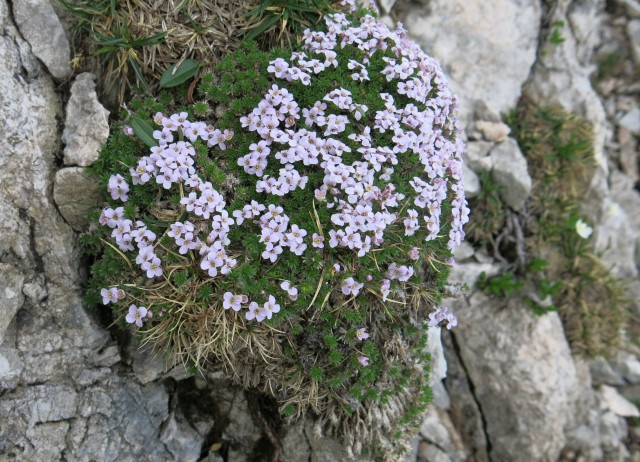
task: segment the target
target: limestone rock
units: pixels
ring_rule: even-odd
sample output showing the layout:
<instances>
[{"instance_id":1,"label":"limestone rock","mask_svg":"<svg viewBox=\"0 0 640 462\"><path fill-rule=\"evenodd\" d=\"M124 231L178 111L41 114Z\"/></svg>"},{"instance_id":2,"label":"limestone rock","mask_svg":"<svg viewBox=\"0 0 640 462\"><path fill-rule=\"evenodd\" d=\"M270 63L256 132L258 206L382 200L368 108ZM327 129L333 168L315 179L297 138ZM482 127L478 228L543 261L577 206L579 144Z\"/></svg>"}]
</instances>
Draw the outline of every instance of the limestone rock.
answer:
<instances>
[{"instance_id":1,"label":"limestone rock","mask_svg":"<svg viewBox=\"0 0 640 462\"><path fill-rule=\"evenodd\" d=\"M70 64L70 46L62 25L49 0L14 0L12 4L15 21L23 37L30 45L34 55L45 65L53 77L59 80L67 79L73 73Z\"/></svg>"},{"instance_id":2,"label":"limestone rock","mask_svg":"<svg viewBox=\"0 0 640 462\"><path fill-rule=\"evenodd\" d=\"M459 323L453 335L459 346L459 354L474 388L474 394L486 422L487 439L491 442L491 459L516 461L545 460L556 460L565 445L564 428L571 423L578 385L575 366L557 313L535 317L527 306L512 297L505 307L477 290L469 298L444 302L446 306L456 313ZM452 407L457 398L452 392Z\"/></svg>"},{"instance_id":3,"label":"limestone rock","mask_svg":"<svg viewBox=\"0 0 640 462\"><path fill-rule=\"evenodd\" d=\"M0 275L2 273L3 283L0 287L0 346L3 343L6 330L16 314L21 307L24 301L24 296L22 292L24 279L24 275L13 266L5 263L0 263Z\"/></svg>"},{"instance_id":4,"label":"limestone rock","mask_svg":"<svg viewBox=\"0 0 640 462\"><path fill-rule=\"evenodd\" d=\"M465 164L463 164L463 174L465 195L467 198L471 198L477 196L481 190L481 186L480 181L478 175Z\"/></svg>"},{"instance_id":5,"label":"limestone rock","mask_svg":"<svg viewBox=\"0 0 640 462\"><path fill-rule=\"evenodd\" d=\"M616 0L615 4L616 3L620 5L625 8L626 12L630 17L635 18L640 18L640 2L637 0Z\"/></svg>"},{"instance_id":6,"label":"limestone rock","mask_svg":"<svg viewBox=\"0 0 640 462\"><path fill-rule=\"evenodd\" d=\"M382 11L382 13L389 14L391 11L393 7L396 2L396 0L379 0L379 4L380 8Z\"/></svg>"},{"instance_id":7,"label":"limestone rock","mask_svg":"<svg viewBox=\"0 0 640 462\"><path fill-rule=\"evenodd\" d=\"M627 25L627 34L631 48L633 59L635 61L636 65L640 65L640 20L631 20Z\"/></svg>"},{"instance_id":8,"label":"limestone rock","mask_svg":"<svg viewBox=\"0 0 640 462\"><path fill-rule=\"evenodd\" d=\"M539 3L522 0L432 0L421 10L412 10L404 20L412 38L418 42L428 54L432 55L443 67L450 78L452 90L461 98L462 120L468 119L475 100L484 100L494 114L505 113L514 107L521 93L520 89L526 79L535 60L541 11Z\"/></svg>"},{"instance_id":9,"label":"limestone rock","mask_svg":"<svg viewBox=\"0 0 640 462\"><path fill-rule=\"evenodd\" d=\"M89 166L98 159L100 149L109 136L109 128L108 119L109 113L98 100L95 88L95 75L88 73L84 73L77 76L71 88L71 96L67 105L65 124L62 139L65 144L64 155L64 165Z\"/></svg>"},{"instance_id":10,"label":"limestone rock","mask_svg":"<svg viewBox=\"0 0 640 462\"><path fill-rule=\"evenodd\" d=\"M523 92L533 103L548 105L559 104L567 110L582 115L594 124L594 150L599 167L606 175L607 169L604 152L604 146L606 135L606 115L601 100L591 84L592 64L593 51L598 41L598 33L601 17L598 0L588 0L577 3L567 0L558 0L549 19L550 24L559 20L566 25L560 32L565 40L559 44L547 43L539 49L539 57L529 79L525 85Z\"/></svg>"},{"instance_id":11,"label":"limestone rock","mask_svg":"<svg viewBox=\"0 0 640 462\"><path fill-rule=\"evenodd\" d=\"M640 135L640 108L635 108L626 113L619 121L620 125L628 130L635 135ZM638 21L638 22L640 26L640 21Z\"/></svg>"},{"instance_id":12,"label":"limestone rock","mask_svg":"<svg viewBox=\"0 0 640 462\"><path fill-rule=\"evenodd\" d=\"M602 384L601 391L604 402L607 408L615 414L622 417L640 417L640 413L634 404L629 401L621 395L618 392L615 388Z\"/></svg>"},{"instance_id":13,"label":"limestone rock","mask_svg":"<svg viewBox=\"0 0 640 462\"><path fill-rule=\"evenodd\" d=\"M620 371L624 377L627 382L632 384L636 384L640 383L640 362L637 356L624 351L621 351L616 359L617 367Z\"/></svg>"},{"instance_id":14,"label":"limestone rock","mask_svg":"<svg viewBox=\"0 0 640 462\"><path fill-rule=\"evenodd\" d=\"M426 441L422 441L420 445L418 454L418 458L419 462L452 462L451 456L450 458L449 455L436 445L427 443Z\"/></svg>"},{"instance_id":15,"label":"limestone rock","mask_svg":"<svg viewBox=\"0 0 640 462\"><path fill-rule=\"evenodd\" d=\"M623 385L625 382L621 372L615 370L605 358L601 357L597 357L590 362L589 367L593 383L596 385L608 384L609 385Z\"/></svg>"},{"instance_id":16,"label":"limestone rock","mask_svg":"<svg viewBox=\"0 0 640 462\"><path fill-rule=\"evenodd\" d=\"M638 273L635 258L635 251L640 235L640 218L637 211L640 206L640 196L633 188L633 182L629 177L617 171L613 171L610 178L612 191L610 196L601 202L602 211L599 217L599 224L596 230L595 243L595 250L602 253L602 260L606 267L611 267L614 276L624 279L635 277Z\"/></svg>"},{"instance_id":17,"label":"limestone rock","mask_svg":"<svg viewBox=\"0 0 640 462\"><path fill-rule=\"evenodd\" d=\"M496 145L491 151L492 177L495 182L503 186L500 195L503 201L513 209L517 211L522 209L532 189L532 180L528 172L527 162L518 145L514 139L510 138L505 141Z\"/></svg>"},{"instance_id":18,"label":"limestone rock","mask_svg":"<svg viewBox=\"0 0 640 462\"><path fill-rule=\"evenodd\" d=\"M87 214L90 211L95 209L100 205L102 197L95 178L91 177L84 167L69 167L60 169L56 173L54 184L53 198L61 214L69 225L76 231L84 231L90 224Z\"/></svg>"},{"instance_id":19,"label":"limestone rock","mask_svg":"<svg viewBox=\"0 0 640 462\"><path fill-rule=\"evenodd\" d=\"M447 364L444 355L441 337L441 327L429 327L427 337L427 345L425 350L430 354L431 360L430 368L429 385L431 386L445 378L447 373Z\"/></svg>"},{"instance_id":20,"label":"limestone rock","mask_svg":"<svg viewBox=\"0 0 640 462\"><path fill-rule=\"evenodd\" d=\"M75 234L59 215L52 198L53 180L59 141L58 121L62 112L53 81L12 23L6 0L0 0L0 23L3 33L0 37L0 132L7 141L0 155L0 217L0 254L2 258L2 286L0 293L8 299L0 304L2 315L17 313L6 329L4 317L2 327L4 338L0 350L0 454L14 460L137 460L141 461L182 460L182 456L169 453L159 438L159 429L168 415L169 396L162 385L150 384L141 388L128 372L123 372L117 346L110 342L109 333L97 325L84 309L81 298L80 251ZM43 24L38 24L42 40L52 41ZM15 11L33 2L13 1ZM37 19L37 9L28 13ZM5 292L6 287L16 295Z\"/></svg>"},{"instance_id":21,"label":"limestone rock","mask_svg":"<svg viewBox=\"0 0 640 462\"><path fill-rule=\"evenodd\" d=\"M460 246L456 247L454 250L454 257L457 262L462 262L472 257L475 251L473 247L469 242L463 241Z\"/></svg>"},{"instance_id":22,"label":"limestone rock","mask_svg":"<svg viewBox=\"0 0 640 462\"><path fill-rule=\"evenodd\" d=\"M463 159L466 165L475 172L478 173L485 171L490 171L492 167L492 160L489 154L494 144L486 141L472 141L467 144L466 150L463 155Z\"/></svg>"},{"instance_id":23,"label":"limestone rock","mask_svg":"<svg viewBox=\"0 0 640 462\"><path fill-rule=\"evenodd\" d=\"M132 339L127 348L127 352L131 362L135 376L143 385L157 380L163 378L171 377L175 380L179 381L188 378L190 375L182 363L177 362L176 358L167 357L163 356L162 352L154 352L150 345L141 346L137 339Z\"/></svg>"},{"instance_id":24,"label":"limestone rock","mask_svg":"<svg viewBox=\"0 0 640 462\"><path fill-rule=\"evenodd\" d=\"M169 451L173 454L175 458L187 462L195 462L199 460L204 439L186 420L183 416L179 414L171 413L164 424L160 437L162 441Z\"/></svg>"},{"instance_id":25,"label":"limestone rock","mask_svg":"<svg viewBox=\"0 0 640 462\"><path fill-rule=\"evenodd\" d=\"M336 439L328 437L319 438L314 435L313 422L310 420L301 420L288 429L282 441L283 453L281 460L321 462L329 462L347 460L366 462L366 458L350 458L345 449Z\"/></svg>"},{"instance_id":26,"label":"limestone rock","mask_svg":"<svg viewBox=\"0 0 640 462\"><path fill-rule=\"evenodd\" d=\"M457 431L453 425L448 413L433 407L427 413L420 427L420 435L428 442L443 450L453 462L460 462L468 460L468 454Z\"/></svg>"},{"instance_id":27,"label":"limestone rock","mask_svg":"<svg viewBox=\"0 0 640 462\"><path fill-rule=\"evenodd\" d=\"M484 140L491 142L501 142L506 140L511 130L507 125L501 122L493 122L480 120L474 123L474 129L480 132Z\"/></svg>"}]
</instances>

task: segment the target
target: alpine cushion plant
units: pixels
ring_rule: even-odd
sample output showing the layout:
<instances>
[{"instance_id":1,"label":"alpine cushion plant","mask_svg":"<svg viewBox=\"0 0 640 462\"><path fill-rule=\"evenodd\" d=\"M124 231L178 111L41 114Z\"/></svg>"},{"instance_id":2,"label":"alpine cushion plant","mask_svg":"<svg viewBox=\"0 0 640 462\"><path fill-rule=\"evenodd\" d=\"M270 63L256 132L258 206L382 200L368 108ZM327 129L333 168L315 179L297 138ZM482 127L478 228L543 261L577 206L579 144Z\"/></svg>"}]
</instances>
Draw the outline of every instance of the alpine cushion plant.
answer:
<instances>
[{"instance_id":1,"label":"alpine cushion plant","mask_svg":"<svg viewBox=\"0 0 640 462\"><path fill-rule=\"evenodd\" d=\"M429 401L426 331L429 325L456 326L455 316L437 308L452 260L452 249L462 241L468 216L461 173L463 147L455 117L456 101L438 64L407 38L403 28L391 31L363 9L349 16L339 13L325 16L327 31L305 31L300 50L260 52L251 44L222 61L216 72L203 76L199 89L202 100L184 111L146 113L158 125L152 135L158 144L146 152L139 140L120 131L113 134L96 169L108 193L109 205L102 210L96 235L106 243L103 254L94 267L92 285L112 307L121 325L136 324L140 336L200 369L221 369L240 386L257 389L277 399L283 416L295 417L311 411L324 429L341 437L352 451L382 458L403 450L404 440ZM219 117L213 121L197 121L192 114L209 114L212 106Z\"/></svg>"}]
</instances>

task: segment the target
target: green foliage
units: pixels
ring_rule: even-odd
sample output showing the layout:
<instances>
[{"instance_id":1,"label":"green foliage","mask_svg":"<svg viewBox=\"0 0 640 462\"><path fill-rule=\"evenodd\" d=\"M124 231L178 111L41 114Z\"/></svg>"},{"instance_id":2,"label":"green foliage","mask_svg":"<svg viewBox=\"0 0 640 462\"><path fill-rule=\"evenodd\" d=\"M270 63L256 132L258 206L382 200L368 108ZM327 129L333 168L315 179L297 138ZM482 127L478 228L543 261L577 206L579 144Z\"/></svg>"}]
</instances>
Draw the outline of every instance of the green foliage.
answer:
<instances>
[{"instance_id":1,"label":"green foliage","mask_svg":"<svg viewBox=\"0 0 640 462\"><path fill-rule=\"evenodd\" d=\"M565 331L574 351L590 356L608 353L618 345L620 329L625 319L626 298L623 284L612 277L610 272L592 252L593 242L580 236L575 228L579 219L586 220L581 210L581 202L587 194L595 166L592 128L588 121L559 107L540 107L523 104L517 111L513 111L505 117L527 160L533 181L533 189L526 213L531 217L525 224L526 242L528 260L519 277L524 281L529 281L535 295L525 300L535 313L540 315L552 311L558 311L563 320ZM563 25L558 23L553 26L559 30Z\"/></svg>"},{"instance_id":2,"label":"green foliage","mask_svg":"<svg viewBox=\"0 0 640 462\"><path fill-rule=\"evenodd\" d=\"M561 30L565 25L564 21L560 20L556 20L553 24L550 35L549 40L551 44L556 46L561 44L566 40L562 35Z\"/></svg>"},{"instance_id":3,"label":"green foliage","mask_svg":"<svg viewBox=\"0 0 640 462\"><path fill-rule=\"evenodd\" d=\"M502 297L508 297L523 287L524 283L516 278L512 272L507 272L501 275L495 276L488 278L485 272L482 272L477 281L477 285L485 294Z\"/></svg>"},{"instance_id":4,"label":"green foliage","mask_svg":"<svg viewBox=\"0 0 640 462\"><path fill-rule=\"evenodd\" d=\"M479 174L481 189L479 194L470 200L471 217L466 231L470 241L483 245L492 242L498 234L504 227L506 218L506 207L500 197L500 193L503 189L502 186L494 182L491 176L491 172L484 171Z\"/></svg>"},{"instance_id":5,"label":"green foliage","mask_svg":"<svg viewBox=\"0 0 640 462\"><path fill-rule=\"evenodd\" d=\"M199 69L199 64L196 60L188 59L171 66L164 72L159 82L159 86L162 88L171 88L180 85L196 75Z\"/></svg>"},{"instance_id":6,"label":"green foliage","mask_svg":"<svg viewBox=\"0 0 640 462\"><path fill-rule=\"evenodd\" d=\"M277 34L277 42L281 45L290 44L291 37L300 37L305 29L320 30L325 26L322 20L322 15L333 11L332 1L328 0L260 0L259 5L247 13L253 24L246 32L246 39L252 40L259 37Z\"/></svg>"}]
</instances>

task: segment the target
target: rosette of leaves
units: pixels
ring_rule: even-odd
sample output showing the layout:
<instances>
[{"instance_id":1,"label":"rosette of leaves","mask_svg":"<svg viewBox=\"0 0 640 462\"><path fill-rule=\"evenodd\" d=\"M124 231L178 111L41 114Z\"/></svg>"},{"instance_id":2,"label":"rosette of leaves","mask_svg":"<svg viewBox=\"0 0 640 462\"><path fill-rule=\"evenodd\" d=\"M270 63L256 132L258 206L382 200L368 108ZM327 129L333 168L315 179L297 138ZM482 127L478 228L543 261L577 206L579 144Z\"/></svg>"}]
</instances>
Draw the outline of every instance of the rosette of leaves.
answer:
<instances>
[{"instance_id":1,"label":"rosette of leaves","mask_svg":"<svg viewBox=\"0 0 640 462\"><path fill-rule=\"evenodd\" d=\"M299 50L262 52L250 44L221 61L215 72L202 76L198 103L183 109L166 95L129 105L136 115L138 137L114 132L95 168L110 199L99 220L103 225L88 240L104 242L102 257L95 263L89 294L98 303L101 289L121 288L125 296L111 300L114 317L121 326L138 325L137 334L199 369L222 370L235 383L275 397L283 416L293 419L308 413L315 415L325 430L342 438L351 451L383 459L402 450L430 399L426 321L440 299L451 261L451 251L464 236L462 228L468 217L461 176L463 148L455 118L456 105L440 66L407 38L402 28L392 31L363 10L348 17L343 14L327 15L327 32L306 31ZM131 307L144 307L144 319L136 319Z\"/></svg>"}]
</instances>

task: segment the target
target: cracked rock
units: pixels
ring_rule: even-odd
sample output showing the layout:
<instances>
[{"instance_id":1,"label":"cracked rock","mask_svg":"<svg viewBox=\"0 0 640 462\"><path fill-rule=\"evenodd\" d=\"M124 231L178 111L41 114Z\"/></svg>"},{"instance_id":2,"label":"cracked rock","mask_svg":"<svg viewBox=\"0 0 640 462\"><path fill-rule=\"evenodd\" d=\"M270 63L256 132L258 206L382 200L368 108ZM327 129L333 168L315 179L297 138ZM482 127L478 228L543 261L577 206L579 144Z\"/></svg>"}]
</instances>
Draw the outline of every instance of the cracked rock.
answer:
<instances>
[{"instance_id":1,"label":"cracked rock","mask_svg":"<svg viewBox=\"0 0 640 462\"><path fill-rule=\"evenodd\" d=\"M15 21L23 37L30 45L34 55L46 66L52 76L59 80L63 80L71 76L72 72L70 64L70 46L62 25L49 0L12 0Z\"/></svg>"},{"instance_id":2,"label":"cracked rock","mask_svg":"<svg viewBox=\"0 0 640 462\"><path fill-rule=\"evenodd\" d=\"M478 1L456 0L431 0L423 9L414 8L404 20L411 37L415 40L442 65L451 81L452 90L459 96L462 119L468 118L473 108L473 101L484 100L491 111L497 114L505 113L515 106L521 92L521 86L527 78L531 67L535 62L541 12L540 3L523 0L498 0Z\"/></svg>"},{"instance_id":3,"label":"cracked rock","mask_svg":"<svg viewBox=\"0 0 640 462\"><path fill-rule=\"evenodd\" d=\"M69 225L76 231L83 231L87 229L90 223L87 214L98 207L103 199L95 178L91 177L84 167L70 167L58 170L55 175L53 196L59 211Z\"/></svg>"},{"instance_id":4,"label":"cracked rock","mask_svg":"<svg viewBox=\"0 0 640 462\"><path fill-rule=\"evenodd\" d=\"M503 201L513 209L517 211L522 209L532 189L532 180L529 174L526 159L522 153L516 141L509 137L507 140L496 145L491 151L492 177L495 182L503 187L500 191L500 195Z\"/></svg>"},{"instance_id":5,"label":"cracked rock","mask_svg":"<svg viewBox=\"0 0 640 462\"><path fill-rule=\"evenodd\" d=\"M0 262L0 274L2 274L3 283L0 289L0 345L2 345L7 328L24 301L24 297L22 292L24 279L24 274L11 265Z\"/></svg>"},{"instance_id":6,"label":"cracked rock","mask_svg":"<svg viewBox=\"0 0 640 462\"><path fill-rule=\"evenodd\" d=\"M64 155L64 165L89 166L98 159L100 149L107 140L109 133L108 117L109 113L98 100L95 88L95 75L88 73L84 73L77 76L71 88L71 96L67 105L67 111L62 139L65 144Z\"/></svg>"},{"instance_id":7,"label":"cracked rock","mask_svg":"<svg viewBox=\"0 0 640 462\"><path fill-rule=\"evenodd\" d=\"M501 306L478 290L466 298L445 301L444 305L451 309L458 317L459 323L453 336L458 346L455 350L459 355L485 423L487 439L491 444L490 456L492 460L528 461L533 460L556 460L566 443L564 428L572 423L578 397L582 392L578 382L576 368L557 312L535 317L526 305L515 297L508 300L508 306ZM461 264L454 267L451 278L453 282L460 281L459 271L466 280L468 271L460 271ZM460 397L448 386L453 408Z\"/></svg>"}]
</instances>

